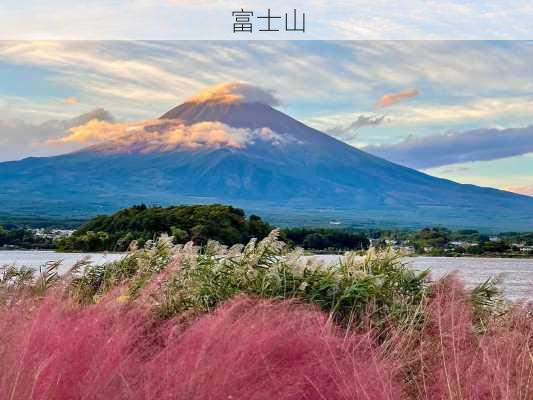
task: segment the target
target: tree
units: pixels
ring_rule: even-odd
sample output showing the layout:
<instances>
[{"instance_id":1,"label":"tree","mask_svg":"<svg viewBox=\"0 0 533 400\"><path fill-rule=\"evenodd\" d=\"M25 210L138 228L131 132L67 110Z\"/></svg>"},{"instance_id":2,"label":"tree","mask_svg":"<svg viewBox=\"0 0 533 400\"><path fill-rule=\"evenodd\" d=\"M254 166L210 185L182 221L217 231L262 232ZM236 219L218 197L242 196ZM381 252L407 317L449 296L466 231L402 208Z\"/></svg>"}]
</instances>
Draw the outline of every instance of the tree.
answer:
<instances>
[{"instance_id":1,"label":"tree","mask_svg":"<svg viewBox=\"0 0 533 400\"><path fill-rule=\"evenodd\" d=\"M417 251L423 252L422 250L425 248L436 248L443 249L449 244L450 240L450 236L451 232L447 229L443 228L424 228L416 233L413 237L414 246Z\"/></svg>"},{"instance_id":2,"label":"tree","mask_svg":"<svg viewBox=\"0 0 533 400\"><path fill-rule=\"evenodd\" d=\"M485 252L496 253L502 253L507 251L511 248L510 247L509 245L502 241L488 241L484 243L483 243L482 247Z\"/></svg>"},{"instance_id":3,"label":"tree","mask_svg":"<svg viewBox=\"0 0 533 400\"><path fill-rule=\"evenodd\" d=\"M186 231L175 226L171 226L171 234L174 239L174 242L183 244L184 243L188 240L189 236L187 232Z\"/></svg>"},{"instance_id":4,"label":"tree","mask_svg":"<svg viewBox=\"0 0 533 400\"><path fill-rule=\"evenodd\" d=\"M303 243L304 248L321 250L327 248L329 243L327 239L323 234L317 233L314 233L307 235L304 240Z\"/></svg>"},{"instance_id":5,"label":"tree","mask_svg":"<svg viewBox=\"0 0 533 400\"><path fill-rule=\"evenodd\" d=\"M342 229L308 228L289 228L282 231L282 235L283 239L294 245L303 247L307 249L321 250L329 248L339 250L356 250L369 248L369 240L363 233Z\"/></svg>"}]
</instances>

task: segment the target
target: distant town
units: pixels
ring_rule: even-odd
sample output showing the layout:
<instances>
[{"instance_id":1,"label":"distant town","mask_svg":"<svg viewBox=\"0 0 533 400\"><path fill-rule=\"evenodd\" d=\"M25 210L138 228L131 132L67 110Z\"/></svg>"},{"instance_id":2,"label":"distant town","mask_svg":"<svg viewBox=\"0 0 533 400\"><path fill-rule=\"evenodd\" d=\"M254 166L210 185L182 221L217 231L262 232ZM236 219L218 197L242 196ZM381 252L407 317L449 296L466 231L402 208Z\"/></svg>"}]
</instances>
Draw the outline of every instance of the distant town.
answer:
<instances>
[{"instance_id":1,"label":"distant town","mask_svg":"<svg viewBox=\"0 0 533 400\"><path fill-rule=\"evenodd\" d=\"M434 227L436 228L426 228L416 231L380 231L376 233L369 239L371 246L377 247L388 246L405 254L411 255L454 256L468 255L473 256L481 255L486 256L492 255L513 257L518 256L533 256L533 233L506 232L495 235L487 235L474 230L462 230L454 231L444 228Z\"/></svg>"}]
</instances>

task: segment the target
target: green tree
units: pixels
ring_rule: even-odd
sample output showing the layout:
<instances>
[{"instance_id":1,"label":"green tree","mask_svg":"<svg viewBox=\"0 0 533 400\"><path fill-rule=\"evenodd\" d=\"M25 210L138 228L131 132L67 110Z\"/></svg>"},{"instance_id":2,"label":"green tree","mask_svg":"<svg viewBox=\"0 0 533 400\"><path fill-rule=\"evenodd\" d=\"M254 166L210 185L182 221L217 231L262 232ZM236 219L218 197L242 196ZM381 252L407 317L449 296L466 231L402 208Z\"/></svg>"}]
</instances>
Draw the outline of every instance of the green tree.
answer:
<instances>
[{"instance_id":1,"label":"green tree","mask_svg":"<svg viewBox=\"0 0 533 400\"><path fill-rule=\"evenodd\" d=\"M189 236L187 232L184 230L175 226L171 226L171 235L174 239L175 244L176 243L184 243L188 240Z\"/></svg>"}]
</instances>

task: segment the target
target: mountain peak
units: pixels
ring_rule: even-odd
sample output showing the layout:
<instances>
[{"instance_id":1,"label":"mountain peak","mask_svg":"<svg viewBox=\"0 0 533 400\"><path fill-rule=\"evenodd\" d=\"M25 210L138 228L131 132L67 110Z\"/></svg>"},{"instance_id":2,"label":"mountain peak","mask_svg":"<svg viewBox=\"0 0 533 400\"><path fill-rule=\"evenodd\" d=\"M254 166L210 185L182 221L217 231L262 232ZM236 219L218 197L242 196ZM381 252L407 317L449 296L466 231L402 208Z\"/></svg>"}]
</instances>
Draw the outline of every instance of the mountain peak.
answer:
<instances>
[{"instance_id":1,"label":"mountain peak","mask_svg":"<svg viewBox=\"0 0 533 400\"><path fill-rule=\"evenodd\" d=\"M337 151L348 148L352 151L359 152L359 150L324 133L305 125L297 120L265 103L244 101L228 102L206 101L202 102L188 101L170 110L161 116L160 120L179 120L188 125L192 125L207 122L218 122L234 128L243 128L253 130L269 129L293 143L303 143L320 147L324 150L334 146Z\"/></svg>"}]
</instances>

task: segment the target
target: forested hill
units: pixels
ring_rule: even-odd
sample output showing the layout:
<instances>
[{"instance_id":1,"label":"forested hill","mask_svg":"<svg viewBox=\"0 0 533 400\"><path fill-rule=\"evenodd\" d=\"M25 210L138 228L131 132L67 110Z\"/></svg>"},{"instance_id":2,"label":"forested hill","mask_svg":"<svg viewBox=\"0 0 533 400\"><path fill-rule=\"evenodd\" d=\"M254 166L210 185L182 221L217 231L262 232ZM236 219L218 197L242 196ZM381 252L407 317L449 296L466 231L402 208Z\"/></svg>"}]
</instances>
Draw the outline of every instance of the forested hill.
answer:
<instances>
[{"instance_id":1,"label":"forested hill","mask_svg":"<svg viewBox=\"0 0 533 400\"><path fill-rule=\"evenodd\" d=\"M273 228L267 223L263 222L259 216L251 215L247 219L243 210L225 205L184 205L168 207L148 207L144 205L139 205L121 210L110 216L98 216L82 226L70 237L58 241L58 251L125 251L135 239L140 247L147 241L165 233L173 236L176 243L184 243L191 240L198 244L204 244L209 239L216 240L223 244L230 245L238 243L246 243L253 237L260 239L264 238Z\"/></svg>"}]
</instances>

